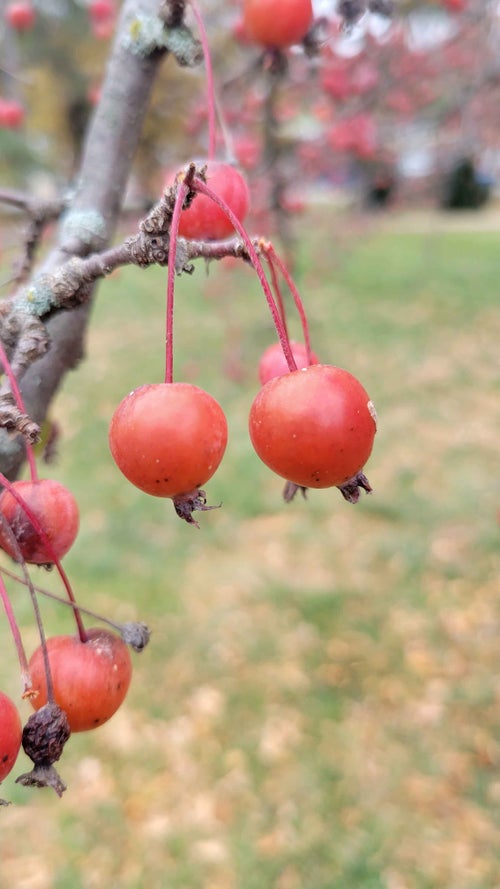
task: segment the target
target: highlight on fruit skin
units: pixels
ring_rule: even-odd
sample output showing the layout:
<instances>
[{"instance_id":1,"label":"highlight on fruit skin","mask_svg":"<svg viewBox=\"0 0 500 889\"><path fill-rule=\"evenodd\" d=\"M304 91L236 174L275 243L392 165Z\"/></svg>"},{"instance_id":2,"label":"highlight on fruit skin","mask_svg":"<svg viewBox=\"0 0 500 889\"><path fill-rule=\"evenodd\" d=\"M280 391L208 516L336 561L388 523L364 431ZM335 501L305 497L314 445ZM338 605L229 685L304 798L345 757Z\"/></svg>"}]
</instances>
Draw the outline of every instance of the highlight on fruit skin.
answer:
<instances>
[{"instance_id":1,"label":"highlight on fruit skin","mask_svg":"<svg viewBox=\"0 0 500 889\"><path fill-rule=\"evenodd\" d=\"M29 564L49 565L54 562L54 554L59 560L67 553L75 541L79 527L79 509L73 494L62 484L52 479L41 479L36 481L19 480L12 483L12 487L19 496L20 500L8 489L4 489L0 496L0 547L12 557L15 561L19 561L18 554L4 523L7 523L15 537L23 559ZM49 541L49 546L34 526L22 505L23 501L38 521Z\"/></svg>"},{"instance_id":2,"label":"highlight on fruit skin","mask_svg":"<svg viewBox=\"0 0 500 889\"><path fill-rule=\"evenodd\" d=\"M80 732L94 729L108 721L122 704L127 694L132 676L132 663L127 644L116 634L106 629L97 627L86 630L87 639L83 643L77 635L63 635L47 638L47 648L54 690L55 702L66 714L71 732ZM36 711L47 703L47 683L41 645L30 658L29 665L34 691L39 693L29 701Z\"/></svg>"}]
</instances>

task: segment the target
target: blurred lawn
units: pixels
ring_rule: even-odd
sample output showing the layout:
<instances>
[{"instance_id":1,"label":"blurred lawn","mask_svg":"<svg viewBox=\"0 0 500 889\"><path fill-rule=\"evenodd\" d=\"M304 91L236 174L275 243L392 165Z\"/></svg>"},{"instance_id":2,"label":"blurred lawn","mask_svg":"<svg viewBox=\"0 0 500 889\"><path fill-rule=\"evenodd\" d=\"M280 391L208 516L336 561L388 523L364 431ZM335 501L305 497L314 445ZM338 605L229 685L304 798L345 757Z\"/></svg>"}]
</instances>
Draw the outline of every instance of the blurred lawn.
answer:
<instances>
[{"instance_id":1,"label":"blurred lawn","mask_svg":"<svg viewBox=\"0 0 500 889\"><path fill-rule=\"evenodd\" d=\"M224 463L207 486L210 503L224 502L222 509L201 515L199 532L178 520L169 501L154 500L129 486L114 467L107 448L107 425L115 405L131 388L163 377L165 271L121 271L100 287L85 363L68 381L53 412L64 428L59 462L49 471L72 488L81 505L82 531L65 564L81 602L119 620L144 619L154 630L149 648L135 659L135 676L128 700L112 721L93 734L73 736L59 768L70 788L61 801L48 791L29 791L14 784L14 776L25 769L24 755L1 789L16 804L0 812L0 886L22 889L493 889L500 887L499 526L500 338L498 232L405 233L398 217L379 231L377 220L328 220L324 209L303 219L307 240L299 245L296 278L309 310L314 349L325 361L345 366L362 380L378 408L380 432L367 470L375 493L350 507L337 492L315 491L287 506L281 500L282 484L254 456L247 436L246 417L255 391L257 357L274 336L263 298L249 269L221 264L177 280L175 375L206 387L225 406L231 437ZM71 631L68 611L50 602L42 603L49 633ZM6 640L0 671L3 689L18 694L13 649ZM21 592L13 595L29 651L36 645L29 605ZM41 575L46 586L57 589L57 577Z\"/></svg>"}]
</instances>

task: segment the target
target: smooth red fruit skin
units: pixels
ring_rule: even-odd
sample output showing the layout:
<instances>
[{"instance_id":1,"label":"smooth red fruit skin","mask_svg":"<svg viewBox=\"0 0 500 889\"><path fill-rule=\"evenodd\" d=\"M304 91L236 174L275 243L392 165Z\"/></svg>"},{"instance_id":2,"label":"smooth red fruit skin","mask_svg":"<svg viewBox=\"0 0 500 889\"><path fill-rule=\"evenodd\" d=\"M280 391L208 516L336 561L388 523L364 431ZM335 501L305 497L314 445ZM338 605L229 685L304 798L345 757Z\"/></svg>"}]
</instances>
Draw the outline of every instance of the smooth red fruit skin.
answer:
<instances>
[{"instance_id":1,"label":"smooth red fruit skin","mask_svg":"<svg viewBox=\"0 0 500 889\"><path fill-rule=\"evenodd\" d=\"M311 0L244 0L243 11L243 21L244 27L250 39L266 47L275 48L285 48L302 41L311 26L313 19L313 12Z\"/></svg>"},{"instance_id":2,"label":"smooth red fruit skin","mask_svg":"<svg viewBox=\"0 0 500 889\"><path fill-rule=\"evenodd\" d=\"M234 227L221 208L205 195L197 194L190 207L184 210L181 214L179 226L179 235L189 240L215 240L224 239L234 235L235 231ZM198 166L207 166L206 181L208 186L227 204L239 221L243 222L248 212L250 204L250 195L247 183L242 174L232 165L216 161L202 161L197 161ZM185 170L167 177L167 186L171 186L175 180L176 176L185 175Z\"/></svg>"},{"instance_id":3,"label":"smooth red fruit skin","mask_svg":"<svg viewBox=\"0 0 500 889\"><path fill-rule=\"evenodd\" d=\"M87 641L82 642L78 636L62 635L47 639L47 647L54 690L55 701L67 715L71 731L78 732L94 729L110 719L125 699L132 677L132 663L126 643L116 634L101 628L92 628L87 631ZM34 691L39 693L31 699L32 708L39 710L47 701L47 689L42 650L40 646L31 657L29 665Z\"/></svg>"},{"instance_id":4,"label":"smooth red fruit skin","mask_svg":"<svg viewBox=\"0 0 500 889\"><path fill-rule=\"evenodd\" d=\"M76 537L79 526L79 511L75 498L68 489L58 482L50 479L42 479L38 481L14 481L13 486L39 521L51 543L57 558L62 558L72 545ZM0 512L9 524L15 535L25 561L31 564L49 564L54 562L53 556L34 527L21 506L10 491L4 490L0 496ZM0 547L17 562L17 555L0 525Z\"/></svg>"},{"instance_id":5,"label":"smooth red fruit skin","mask_svg":"<svg viewBox=\"0 0 500 889\"><path fill-rule=\"evenodd\" d=\"M22 737L22 725L20 716L16 707L12 701L7 695L0 691L0 783L7 776L14 766L20 749Z\"/></svg>"},{"instance_id":6,"label":"smooth red fruit skin","mask_svg":"<svg viewBox=\"0 0 500 889\"><path fill-rule=\"evenodd\" d=\"M258 374L261 385L276 377L281 376L289 372L289 368L282 348L280 342L272 344L265 350L260 359L258 367ZM298 369L308 367L307 350L305 344L291 340L290 344ZM313 352L311 354L311 364L319 364L319 357Z\"/></svg>"},{"instance_id":7,"label":"smooth red fruit skin","mask_svg":"<svg viewBox=\"0 0 500 889\"><path fill-rule=\"evenodd\" d=\"M376 430L375 411L366 391L356 378L346 370L329 365L318 364L270 380L258 393L251 407L249 419L249 430L252 443L259 457L274 472L301 487L323 488L343 485L363 468L371 453Z\"/></svg>"},{"instance_id":8,"label":"smooth red fruit skin","mask_svg":"<svg viewBox=\"0 0 500 889\"><path fill-rule=\"evenodd\" d=\"M33 26L36 18L36 14L32 4L23 0L19 0L19 2L13 2L8 4L5 10L5 19L8 25L15 30L20 31L29 31Z\"/></svg>"},{"instance_id":9,"label":"smooth red fruit skin","mask_svg":"<svg viewBox=\"0 0 500 889\"><path fill-rule=\"evenodd\" d=\"M118 406L112 418L109 431L109 442L112 455L118 467L129 481L148 494L161 497L171 497L190 492L201 486L212 477L221 462L227 443L227 421L220 405L210 394L192 384L180 382L176 383L146 384L127 395Z\"/></svg>"}]
</instances>

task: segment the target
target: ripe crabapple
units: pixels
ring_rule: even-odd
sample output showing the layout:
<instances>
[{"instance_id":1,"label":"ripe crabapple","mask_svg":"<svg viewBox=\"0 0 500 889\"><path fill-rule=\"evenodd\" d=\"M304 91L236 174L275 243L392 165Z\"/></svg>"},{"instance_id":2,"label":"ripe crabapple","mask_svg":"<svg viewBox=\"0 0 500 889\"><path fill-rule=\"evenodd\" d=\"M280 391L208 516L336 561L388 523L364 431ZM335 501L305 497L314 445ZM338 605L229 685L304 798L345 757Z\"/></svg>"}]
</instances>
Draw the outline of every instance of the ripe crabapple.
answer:
<instances>
[{"instance_id":1,"label":"ripe crabapple","mask_svg":"<svg viewBox=\"0 0 500 889\"><path fill-rule=\"evenodd\" d=\"M109 720L125 699L132 677L132 664L127 645L119 636L106 629L92 628L86 631L87 639L83 643L78 636L62 635L47 639L47 648L53 685L55 702L66 713L71 731L78 732L94 729ZM47 686L43 654L41 645L30 658L29 667L34 691L39 693L31 699L31 704L37 711L47 703Z\"/></svg>"},{"instance_id":2,"label":"ripe crabapple","mask_svg":"<svg viewBox=\"0 0 500 889\"><path fill-rule=\"evenodd\" d=\"M267 466L296 486L306 488L342 487L353 481L363 468L371 453L376 429L376 417L374 407L361 383L348 371L329 365L316 364L270 380L258 393L251 407L249 419L249 430L252 443L258 455Z\"/></svg>"},{"instance_id":3,"label":"ripe crabapple","mask_svg":"<svg viewBox=\"0 0 500 889\"><path fill-rule=\"evenodd\" d=\"M280 376L289 372L289 369L281 344L278 342L272 344L265 350L260 359L258 367L258 374L261 385L276 377ZM290 347L298 369L304 368L308 366L307 347L302 343L290 340ZM311 353L311 364L319 364L319 358L315 353Z\"/></svg>"},{"instance_id":4,"label":"ripe crabapple","mask_svg":"<svg viewBox=\"0 0 500 889\"><path fill-rule=\"evenodd\" d=\"M179 382L143 385L126 396L118 406L112 418L109 431L109 442L112 455L118 467L129 481L148 494L173 499L176 510L181 517L192 522L189 515L182 514L183 504L191 504L192 509L204 509L204 494L199 488L213 476L221 461L227 444L227 423L223 410L215 399L203 389L188 383Z\"/></svg>"},{"instance_id":5,"label":"ripe crabapple","mask_svg":"<svg viewBox=\"0 0 500 889\"><path fill-rule=\"evenodd\" d=\"M244 0L243 9L243 22L246 33L255 42L265 47L282 49L302 41L312 24L313 18L313 12L311 0L254 0Z\"/></svg>"},{"instance_id":6,"label":"ripe crabapple","mask_svg":"<svg viewBox=\"0 0 500 889\"><path fill-rule=\"evenodd\" d=\"M234 227L222 209L206 195L197 194L189 207L182 211L179 226L179 235L187 239L216 240L227 238L234 234ZM239 221L243 222L249 210L250 200L249 188L244 177L233 165L213 160L196 162L200 166L206 166L206 181L208 186L228 205ZM170 187L176 178L185 176L186 168L167 177L166 187Z\"/></svg>"},{"instance_id":7,"label":"ripe crabapple","mask_svg":"<svg viewBox=\"0 0 500 889\"><path fill-rule=\"evenodd\" d=\"M27 0L17 0L17 2L12 2L8 3L5 9L4 15L6 23L12 28L20 32L29 30L33 27L36 17L36 13L32 3Z\"/></svg>"},{"instance_id":8,"label":"ripe crabapple","mask_svg":"<svg viewBox=\"0 0 500 889\"><path fill-rule=\"evenodd\" d=\"M11 129L17 129L21 127L24 121L25 113L21 104L15 100L12 100L0 98L0 128Z\"/></svg>"},{"instance_id":9,"label":"ripe crabapple","mask_svg":"<svg viewBox=\"0 0 500 889\"><path fill-rule=\"evenodd\" d=\"M58 482L50 479L42 479L37 481L21 480L13 482L12 487L36 518L48 538L56 556L60 559L70 549L77 535L79 524L79 511L75 498L68 489ZM10 490L5 489L0 496L0 547L17 562L18 555L3 525L3 520L9 525L16 539L23 558L27 563L46 565L54 561L53 555L38 530L34 526L23 507Z\"/></svg>"},{"instance_id":10,"label":"ripe crabapple","mask_svg":"<svg viewBox=\"0 0 500 889\"><path fill-rule=\"evenodd\" d=\"M16 761L20 749L22 736L22 726L20 716L16 707L12 700L4 693L0 691L0 783L10 773Z\"/></svg>"}]
</instances>

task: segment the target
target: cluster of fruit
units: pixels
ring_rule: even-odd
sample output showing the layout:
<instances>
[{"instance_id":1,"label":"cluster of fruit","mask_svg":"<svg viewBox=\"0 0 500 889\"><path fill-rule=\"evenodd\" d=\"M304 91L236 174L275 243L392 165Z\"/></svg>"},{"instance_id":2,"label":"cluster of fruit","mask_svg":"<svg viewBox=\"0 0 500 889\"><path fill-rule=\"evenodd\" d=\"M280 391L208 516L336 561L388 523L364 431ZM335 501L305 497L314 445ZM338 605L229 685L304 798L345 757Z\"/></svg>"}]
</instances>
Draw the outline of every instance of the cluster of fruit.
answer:
<instances>
[{"instance_id":1,"label":"cluster of fruit","mask_svg":"<svg viewBox=\"0 0 500 889\"><path fill-rule=\"evenodd\" d=\"M228 424L222 407L209 393L189 382L174 382L172 375L172 321L177 235L189 240L218 241L238 235L263 287L279 340L265 352L259 364L260 389L249 411L249 435L257 455L274 473L286 480L285 497L289 501L298 489L338 487L346 499L356 502L360 488L371 490L363 470L373 447L377 415L363 385L348 371L323 362L311 351L305 313L295 285L271 245L260 241L257 250L243 225L250 203L246 180L234 166L209 158L207 162L193 163L169 178L165 191L174 202L170 240L167 301L167 367L164 382L142 384L123 399L114 412L109 426L109 444L114 460L127 479L147 494L171 499L179 516L194 525L193 511L210 509L202 486L213 476L222 460L227 443ZM32 595L42 643L27 662L0 571L0 592L16 643L28 698L35 711L22 729L17 708L7 696L0 692L0 781L12 770L21 745L34 762L34 771L20 777L21 784L51 785L60 794L65 788L53 767L70 733L93 729L107 721L125 699L133 671L127 645L141 651L148 638L147 627L119 635L106 629L84 629L75 599L60 562L76 538L79 522L78 507L70 491L52 479L39 479L31 451L31 480L11 482L0 474L0 546L20 567ZM56 564L75 615L78 633L45 639L27 566ZM304 344L289 340L279 281L279 272L291 290L302 321ZM302 39L312 21L311 0L293 0L286 43ZM258 40L263 20L269 21L271 7L266 0L245 0L246 27ZM2 346L0 357L20 410L25 408ZM259 253L272 269L269 284Z\"/></svg>"}]
</instances>

